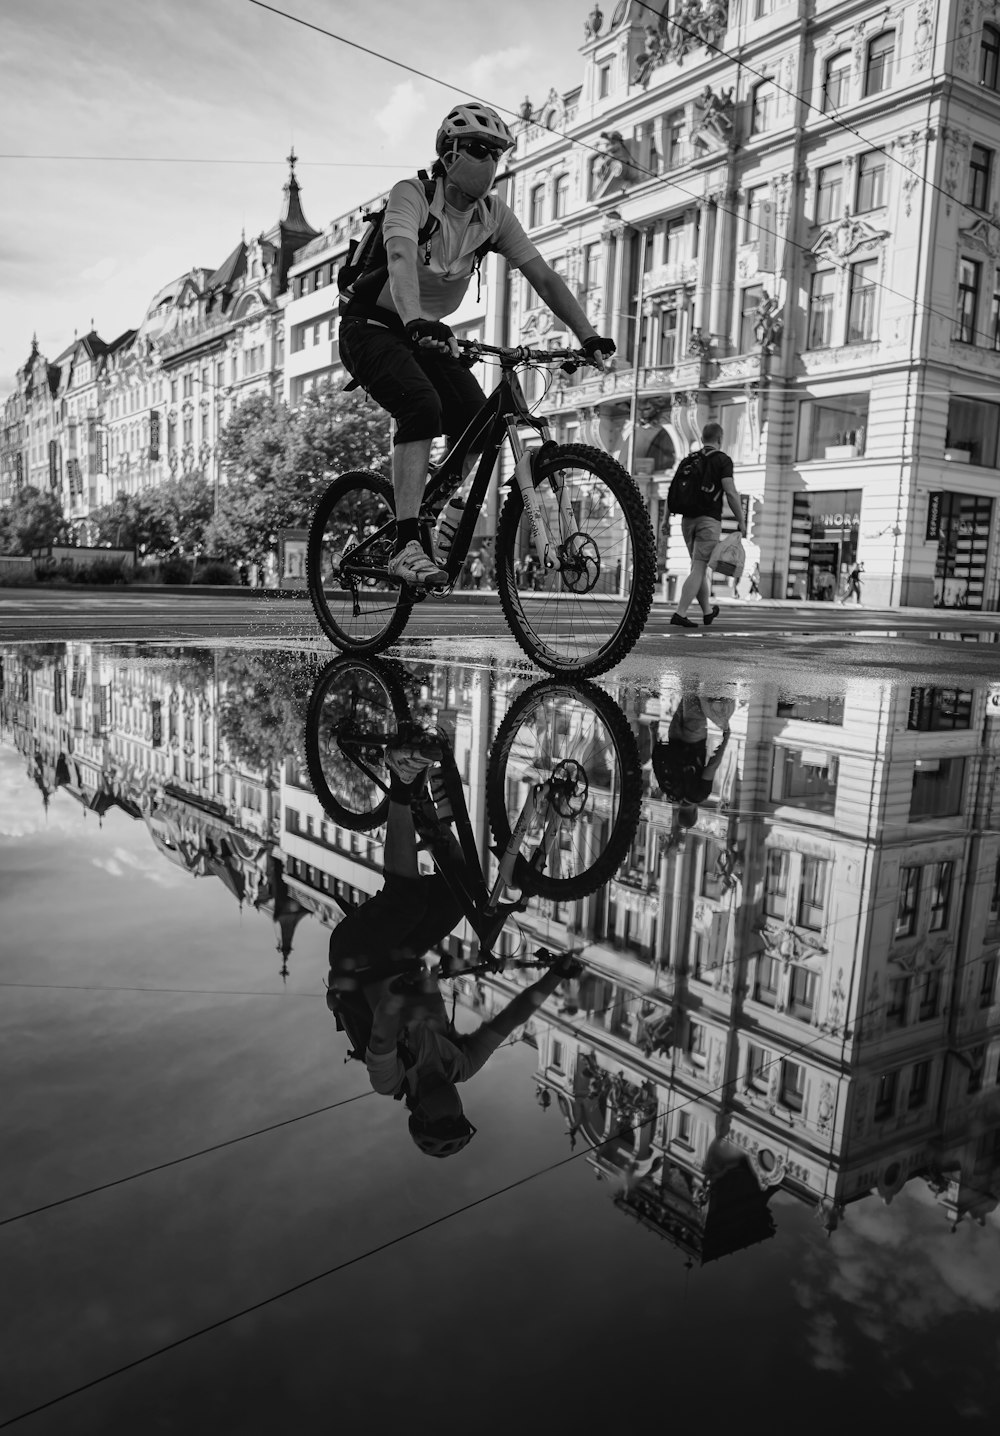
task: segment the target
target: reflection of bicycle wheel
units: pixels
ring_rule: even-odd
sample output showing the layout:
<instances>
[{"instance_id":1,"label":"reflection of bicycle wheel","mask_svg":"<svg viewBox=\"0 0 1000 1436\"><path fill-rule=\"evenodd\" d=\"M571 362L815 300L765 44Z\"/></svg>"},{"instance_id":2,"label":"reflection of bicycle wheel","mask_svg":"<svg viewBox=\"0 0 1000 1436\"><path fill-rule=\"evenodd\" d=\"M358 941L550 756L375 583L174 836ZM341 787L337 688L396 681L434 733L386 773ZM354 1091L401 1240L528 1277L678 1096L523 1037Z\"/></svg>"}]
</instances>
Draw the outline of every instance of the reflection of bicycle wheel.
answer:
<instances>
[{"instance_id":1,"label":"reflection of bicycle wheel","mask_svg":"<svg viewBox=\"0 0 1000 1436\"><path fill-rule=\"evenodd\" d=\"M356 831L370 830L386 822L389 800L381 784L389 785L389 773L385 761L385 746L410 715L403 684L389 665L372 660L347 656L333 661L321 672L310 697L305 730L305 751L308 774L316 796L332 822Z\"/></svg>"},{"instance_id":2,"label":"reflection of bicycle wheel","mask_svg":"<svg viewBox=\"0 0 1000 1436\"><path fill-rule=\"evenodd\" d=\"M516 867L516 879L523 891L560 900L588 895L608 882L625 858L637 827L642 795L640 761L636 739L621 709L605 692L589 684L572 684L552 678L529 688L513 705L501 724L492 747L486 785L487 815L498 846L505 848L532 785L554 778L551 815L524 839L528 849L545 840L544 863L539 869L522 852Z\"/></svg>"}]
</instances>

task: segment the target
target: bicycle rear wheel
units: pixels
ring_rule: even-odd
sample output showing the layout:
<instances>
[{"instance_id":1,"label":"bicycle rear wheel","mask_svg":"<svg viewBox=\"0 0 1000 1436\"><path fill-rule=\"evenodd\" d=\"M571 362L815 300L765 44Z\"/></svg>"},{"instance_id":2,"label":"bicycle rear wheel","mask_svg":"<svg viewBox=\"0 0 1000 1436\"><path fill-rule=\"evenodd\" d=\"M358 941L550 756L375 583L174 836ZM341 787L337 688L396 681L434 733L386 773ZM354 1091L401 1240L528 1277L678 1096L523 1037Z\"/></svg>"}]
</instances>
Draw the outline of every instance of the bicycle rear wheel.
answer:
<instances>
[{"instance_id":1,"label":"bicycle rear wheel","mask_svg":"<svg viewBox=\"0 0 1000 1436\"><path fill-rule=\"evenodd\" d=\"M405 628L412 606L412 597L406 587L392 584L383 574L394 547L396 530L392 486L374 473L348 472L333 480L320 499L309 530L307 557L308 592L319 624L336 647L349 652L374 654L388 646Z\"/></svg>"},{"instance_id":2,"label":"bicycle rear wheel","mask_svg":"<svg viewBox=\"0 0 1000 1436\"><path fill-rule=\"evenodd\" d=\"M498 528L498 591L504 615L518 644L539 666L551 672L581 678L605 672L629 652L642 632L652 601L656 574L655 542L646 507L631 477L615 460L599 449L577 444L554 446L535 459L534 478L553 537L557 542L557 567L540 576L541 590L526 591L516 587L515 560L534 550L530 523L519 488L513 487L502 511Z\"/></svg>"},{"instance_id":3,"label":"bicycle rear wheel","mask_svg":"<svg viewBox=\"0 0 1000 1436\"><path fill-rule=\"evenodd\" d=\"M331 661L319 675L310 697L305 728L305 752L308 775L316 797L332 822L357 832L381 827L388 815L388 796L379 783L388 786L390 774L385 761L385 746L409 719L410 711L403 685L387 664L348 656Z\"/></svg>"},{"instance_id":4,"label":"bicycle rear wheel","mask_svg":"<svg viewBox=\"0 0 1000 1436\"><path fill-rule=\"evenodd\" d=\"M555 899L581 898L605 885L614 875L627 854L636 832L642 797L641 769L637 741L621 709L607 693L589 684L571 684L551 678L532 686L515 702L503 720L492 746L486 784L487 815L497 844L503 849L510 842L513 823L523 808L530 786L557 774L567 781L566 797L548 833L544 869L539 871L522 855L515 868L517 882L525 892ZM541 834L528 834L527 842L538 841Z\"/></svg>"}]
</instances>

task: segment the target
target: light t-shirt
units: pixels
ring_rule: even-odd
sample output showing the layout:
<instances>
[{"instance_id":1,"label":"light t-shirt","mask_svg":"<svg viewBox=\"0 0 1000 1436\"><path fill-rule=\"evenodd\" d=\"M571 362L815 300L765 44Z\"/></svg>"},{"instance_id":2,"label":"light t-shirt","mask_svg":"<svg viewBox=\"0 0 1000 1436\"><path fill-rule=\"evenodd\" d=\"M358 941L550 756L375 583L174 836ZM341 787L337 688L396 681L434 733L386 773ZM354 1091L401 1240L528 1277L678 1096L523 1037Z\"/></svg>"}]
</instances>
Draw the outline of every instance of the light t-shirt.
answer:
<instances>
[{"instance_id":1,"label":"light t-shirt","mask_svg":"<svg viewBox=\"0 0 1000 1436\"><path fill-rule=\"evenodd\" d=\"M518 269L539 255L510 208L495 194L488 201L478 200L468 211L460 211L445 203L443 182L439 179L434 197L429 207L422 182L416 177L398 182L391 190L383 223L383 236L387 245L391 238L408 238L416 242L430 210L439 220L439 227L429 239L430 263L424 264L424 246L419 244L417 268L422 313L425 318L442 319L456 311L461 303L473 274L476 249L488 238L511 266ZM396 311L387 281L378 299L378 307Z\"/></svg>"},{"instance_id":2,"label":"light t-shirt","mask_svg":"<svg viewBox=\"0 0 1000 1436\"><path fill-rule=\"evenodd\" d=\"M477 1073L503 1041L503 1035L492 1030L489 1023L484 1023L472 1034L450 1036L424 1023L413 1023L406 1028L406 1039L414 1058L414 1066L407 1070L396 1049L384 1054L373 1053L370 1048L366 1052L366 1065L371 1085L375 1092L393 1096L405 1082L411 1094L415 1093L419 1078L436 1071L453 1083L464 1082Z\"/></svg>"}]
</instances>

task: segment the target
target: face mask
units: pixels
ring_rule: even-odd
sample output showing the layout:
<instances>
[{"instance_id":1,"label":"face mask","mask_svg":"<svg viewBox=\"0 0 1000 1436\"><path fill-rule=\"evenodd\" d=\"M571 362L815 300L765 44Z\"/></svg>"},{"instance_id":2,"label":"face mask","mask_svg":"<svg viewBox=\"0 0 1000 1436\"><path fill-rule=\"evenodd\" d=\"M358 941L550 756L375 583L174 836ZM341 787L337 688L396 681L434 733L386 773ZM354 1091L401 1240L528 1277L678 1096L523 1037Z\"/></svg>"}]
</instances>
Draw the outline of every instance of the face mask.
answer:
<instances>
[{"instance_id":1,"label":"face mask","mask_svg":"<svg viewBox=\"0 0 1000 1436\"><path fill-rule=\"evenodd\" d=\"M475 199L484 198L493 187L497 170L497 161L490 159L478 160L460 151L448 169L447 176L449 181L469 197Z\"/></svg>"}]
</instances>

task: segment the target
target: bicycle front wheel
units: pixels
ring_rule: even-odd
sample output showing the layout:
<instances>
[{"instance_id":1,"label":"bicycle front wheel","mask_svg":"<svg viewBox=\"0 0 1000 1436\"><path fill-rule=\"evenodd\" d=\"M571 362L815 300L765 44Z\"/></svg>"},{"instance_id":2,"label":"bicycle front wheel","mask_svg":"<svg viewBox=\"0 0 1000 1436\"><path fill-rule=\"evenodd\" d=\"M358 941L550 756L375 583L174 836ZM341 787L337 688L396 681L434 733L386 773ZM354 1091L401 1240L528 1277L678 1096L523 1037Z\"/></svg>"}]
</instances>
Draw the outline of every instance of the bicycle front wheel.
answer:
<instances>
[{"instance_id":1,"label":"bicycle front wheel","mask_svg":"<svg viewBox=\"0 0 1000 1436\"><path fill-rule=\"evenodd\" d=\"M394 548L396 529L392 488L385 479L367 472L346 472L331 483L320 499L309 530L307 557L308 592L319 624L336 647L349 652L374 654L388 646L405 628L413 601L405 586L391 584L384 573Z\"/></svg>"},{"instance_id":2,"label":"bicycle front wheel","mask_svg":"<svg viewBox=\"0 0 1000 1436\"><path fill-rule=\"evenodd\" d=\"M627 854L637 828L642 797L641 767L636 739L622 710L606 692L593 686L548 679L529 688L513 705L501 723L491 750L486 789L488 819L498 847L505 849L532 785L556 778L548 814L537 833L527 833L527 846L544 844L543 865L527 861L523 848L514 873L524 892L559 900L583 897L603 886L614 876Z\"/></svg>"},{"instance_id":3,"label":"bicycle front wheel","mask_svg":"<svg viewBox=\"0 0 1000 1436\"><path fill-rule=\"evenodd\" d=\"M385 747L411 715L403 683L387 664L346 656L330 662L317 679L310 697L305 730L305 750L307 770L312 788L323 809L334 823L357 832L381 827L388 815L389 771L385 761Z\"/></svg>"},{"instance_id":4,"label":"bicycle front wheel","mask_svg":"<svg viewBox=\"0 0 1000 1436\"><path fill-rule=\"evenodd\" d=\"M501 513L498 531L498 591L504 615L518 644L541 667L553 673L582 678L604 672L628 654L642 632L652 603L656 572L655 541L645 505L631 477L615 460L599 449L576 444L554 447L534 462L534 481L556 549L556 567L535 576L540 588L518 589L514 564L534 550L530 521L519 488L513 487Z\"/></svg>"}]
</instances>

